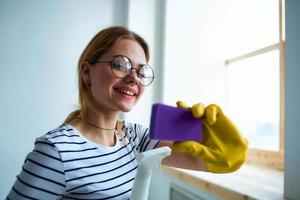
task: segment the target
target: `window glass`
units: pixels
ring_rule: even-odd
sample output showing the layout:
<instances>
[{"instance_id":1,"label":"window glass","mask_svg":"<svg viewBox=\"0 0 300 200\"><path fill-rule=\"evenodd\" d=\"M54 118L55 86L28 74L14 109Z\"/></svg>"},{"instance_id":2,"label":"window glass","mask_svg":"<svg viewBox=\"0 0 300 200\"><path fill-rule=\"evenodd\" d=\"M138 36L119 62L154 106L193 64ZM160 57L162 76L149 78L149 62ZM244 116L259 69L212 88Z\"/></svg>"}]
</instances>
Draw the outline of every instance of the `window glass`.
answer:
<instances>
[{"instance_id":1,"label":"window glass","mask_svg":"<svg viewBox=\"0 0 300 200\"><path fill-rule=\"evenodd\" d=\"M227 58L235 57L260 48L271 45L279 41L279 11L278 0L229 0L228 8L227 13L226 33L227 37Z\"/></svg>"},{"instance_id":2,"label":"window glass","mask_svg":"<svg viewBox=\"0 0 300 200\"><path fill-rule=\"evenodd\" d=\"M279 50L275 50L271 52L266 53L240 61L231 64L227 66L227 97L228 113L232 119L238 126L249 141L250 147L273 150L279 150Z\"/></svg>"}]
</instances>

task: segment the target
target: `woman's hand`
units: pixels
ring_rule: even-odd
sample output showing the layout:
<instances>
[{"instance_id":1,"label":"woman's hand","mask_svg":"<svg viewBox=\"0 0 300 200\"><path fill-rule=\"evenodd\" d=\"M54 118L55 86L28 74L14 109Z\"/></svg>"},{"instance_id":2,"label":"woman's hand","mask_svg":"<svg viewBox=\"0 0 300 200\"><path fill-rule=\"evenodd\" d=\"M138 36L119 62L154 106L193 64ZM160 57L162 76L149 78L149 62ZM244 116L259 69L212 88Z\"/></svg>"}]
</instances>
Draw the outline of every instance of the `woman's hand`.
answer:
<instances>
[{"instance_id":1,"label":"woman's hand","mask_svg":"<svg viewBox=\"0 0 300 200\"><path fill-rule=\"evenodd\" d=\"M187 106L183 101L178 101L177 106L184 109L191 110L195 118L203 118L203 122L202 142L200 143L192 141L180 142L175 142L172 146L174 150L196 157L204 161L208 171L216 173L225 173L232 172L240 168L245 161L248 145L247 141L239 131L232 121L227 118L223 113L220 107L214 104L212 104L206 107L200 103L196 104L191 107Z\"/></svg>"}]
</instances>

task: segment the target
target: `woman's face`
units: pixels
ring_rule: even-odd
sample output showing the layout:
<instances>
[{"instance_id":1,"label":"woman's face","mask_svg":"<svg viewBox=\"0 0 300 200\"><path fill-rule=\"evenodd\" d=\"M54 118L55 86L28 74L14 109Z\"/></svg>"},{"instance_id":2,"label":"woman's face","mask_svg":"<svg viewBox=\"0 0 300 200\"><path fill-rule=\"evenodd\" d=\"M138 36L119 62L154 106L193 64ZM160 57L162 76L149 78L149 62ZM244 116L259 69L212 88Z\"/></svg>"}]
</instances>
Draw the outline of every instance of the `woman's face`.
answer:
<instances>
[{"instance_id":1,"label":"woman's face","mask_svg":"<svg viewBox=\"0 0 300 200\"><path fill-rule=\"evenodd\" d=\"M123 78L117 78L112 72L110 63L97 63L92 66L89 66L89 75L91 82L91 87L90 87L92 95L96 103L96 107L104 111L118 111L127 112L131 110L135 105L143 93L145 88L140 84L136 74L134 70ZM140 64L145 64L147 63L144 51L138 42L128 39L121 39L114 44L109 50L98 59L98 61L111 61L115 55L123 55L127 57L131 60L133 67L139 69Z\"/></svg>"}]
</instances>

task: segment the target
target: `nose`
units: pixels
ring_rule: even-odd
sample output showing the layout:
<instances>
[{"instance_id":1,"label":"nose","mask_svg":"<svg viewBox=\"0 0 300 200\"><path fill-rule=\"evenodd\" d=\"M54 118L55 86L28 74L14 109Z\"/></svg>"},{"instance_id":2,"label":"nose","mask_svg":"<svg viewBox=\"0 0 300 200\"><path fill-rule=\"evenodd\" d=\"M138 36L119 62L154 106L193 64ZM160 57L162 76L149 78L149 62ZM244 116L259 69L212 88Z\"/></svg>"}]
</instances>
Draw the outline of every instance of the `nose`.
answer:
<instances>
[{"instance_id":1,"label":"nose","mask_svg":"<svg viewBox=\"0 0 300 200\"><path fill-rule=\"evenodd\" d=\"M132 68L128 75L125 77L125 81L129 83L139 84L140 79L138 78L137 74L137 70L136 68Z\"/></svg>"}]
</instances>

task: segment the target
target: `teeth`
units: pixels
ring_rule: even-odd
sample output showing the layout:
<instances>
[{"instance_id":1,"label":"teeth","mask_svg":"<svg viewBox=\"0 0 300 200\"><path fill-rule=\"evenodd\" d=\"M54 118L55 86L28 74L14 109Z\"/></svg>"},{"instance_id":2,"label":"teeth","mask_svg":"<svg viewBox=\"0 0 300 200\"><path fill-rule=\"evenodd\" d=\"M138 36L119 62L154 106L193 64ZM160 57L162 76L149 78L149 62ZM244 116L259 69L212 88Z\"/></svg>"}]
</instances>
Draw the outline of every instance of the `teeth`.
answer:
<instances>
[{"instance_id":1,"label":"teeth","mask_svg":"<svg viewBox=\"0 0 300 200\"><path fill-rule=\"evenodd\" d=\"M134 96L134 93L130 91L121 89L119 89L120 92L130 96Z\"/></svg>"}]
</instances>

